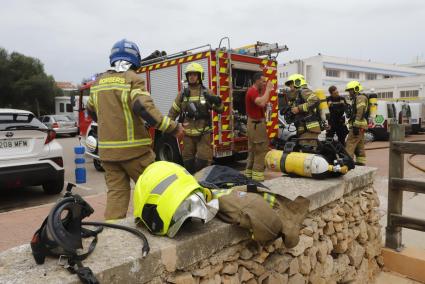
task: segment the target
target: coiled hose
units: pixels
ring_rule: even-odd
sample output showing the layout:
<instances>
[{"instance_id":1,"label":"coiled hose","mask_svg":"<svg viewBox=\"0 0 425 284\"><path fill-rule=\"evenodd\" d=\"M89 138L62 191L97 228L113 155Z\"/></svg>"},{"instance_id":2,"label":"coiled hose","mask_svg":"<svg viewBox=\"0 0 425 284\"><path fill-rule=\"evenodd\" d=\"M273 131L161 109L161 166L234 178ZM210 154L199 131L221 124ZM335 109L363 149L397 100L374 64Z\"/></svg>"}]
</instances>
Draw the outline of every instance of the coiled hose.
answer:
<instances>
[{"instance_id":1,"label":"coiled hose","mask_svg":"<svg viewBox=\"0 0 425 284\"><path fill-rule=\"evenodd\" d=\"M411 166L423 172L425 172L425 168L422 167L414 163L412 160L416 155L417 154L412 154L408 157L407 161ZM367 148L364 150L372 150L387 149L390 147L388 146L381 146L379 147L375 147ZM413 140L411 141L407 141L410 142L425 142L425 140Z\"/></svg>"}]
</instances>

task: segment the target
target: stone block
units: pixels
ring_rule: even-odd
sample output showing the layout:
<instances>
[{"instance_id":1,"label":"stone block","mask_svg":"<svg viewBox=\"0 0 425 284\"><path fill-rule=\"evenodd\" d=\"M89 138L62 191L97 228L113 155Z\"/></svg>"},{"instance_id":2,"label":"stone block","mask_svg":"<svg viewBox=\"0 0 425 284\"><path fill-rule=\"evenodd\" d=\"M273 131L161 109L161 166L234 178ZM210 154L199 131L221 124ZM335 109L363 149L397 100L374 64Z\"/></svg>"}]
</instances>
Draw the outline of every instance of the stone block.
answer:
<instances>
[{"instance_id":1,"label":"stone block","mask_svg":"<svg viewBox=\"0 0 425 284\"><path fill-rule=\"evenodd\" d=\"M283 275L278 273L271 273L260 283L265 284L278 284L276 283L283 284L287 284L288 282L288 275L286 274Z\"/></svg>"},{"instance_id":2,"label":"stone block","mask_svg":"<svg viewBox=\"0 0 425 284\"><path fill-rule=\"evenodd\" d=\"M263 263L267 257L271 254L267 251L264 250L262 251L257 255L253 258L253 260L259 263ZM271 247L273 247L272 245Z\"/></svg>"},{"instance_id":3,"label":"stone block","mask_svg":"<svg viewBox=\"0 0 425 284\"><path fill-rule=\"evenodd\" d=\"M323 230L324 234L325 234L329 236L334 234L335 232L335 230L334 225L332 221L328 222L327 222Z\"/></svg>"},{"instance_id":4,"label":"stone block","mask_svg":"<svg viewBox=\"0 0 425 284\"><path fill-rule=\"evenodd\" d=\"M273 270L279 273L283 273L288 269L293 258L291 255L287 254L282 255L278 254L271 254L264 263L264 267L268 270Z\"/></svg>"},{"instance_id":5,"label":"stone block","mask_svg":"<svg viewBox=\"0 0 425 284\"><path fill-rule=\"evenodd\" d=\"M308 275L310 273L311 269L311 263L310 258L309 256L301 255L298 258L299 265L299 269L300 273L304 275Z\"/></svg>"},{"instance_id":6,"label":"stone block","mask_svg":"<svg viewBox=\"0 0 425 284\"><path fill-rule=\"evenodd\" d=\"M299 263L297 258L293 258L290 263L289 268L289 274L290 276L295 274L299 273L300 269L299 267Z\"/></svg>"},{"instance_id":7,"label":"stone block","mask_svg":"<svg viewBox=\"0 0 425 284\"><path fill-rule=\"evenodd\" d=\"M238 275L225 275L221 277L222 283L225 284L240 284L241 282L239 280Z\"/></svg>"},{"instance_id":8,"label":"stone block","mask_svg":"<svg viewBox=\"0 0 425 284\"><path fill-rule=\"evenodd\" d=\"M288 250L288 254L289 253L294 256L298 256L304 253L304 251L308 248L313 246L313 241L314 241L312 237L304 236L306 235L301 235L300 238L299 243L295 247Z\"/></svg>"},{"instance_id":9,"label":"stone block","mask_svg":"<svg viewBox=\"0 0 425 284\"><path fill-rule=\"evenodd\" d=\"M223 269L221 271L222 274L226 274L231 275L236 274L238 271L238 264L233 262L231 263L225 263Z\"/></svg>"},{"instance_id":10,"label":"stone block","mask_svg":"<svg viewBox=\"0 0 425 284\"><path fill-rule=\"evenodd\" d=\"M240 253L240 258L244 260L247 260L252 258L253 254L248 248L244 248Z\"/></svg>"},{"instance_id":11,"label":"stone block","mask_svg":"<svg viewBox=\"0 0 425 284\"><path fill-rule=\"evenodd\" d=\"M254 275L248 271L245 267L241 266L238 271L239 279L240 283L245 282L255 277L254 276Z\"/></svg>"},{"instance_id":12,"label":"stone block","mask_svg":"<svg viewBox=\"0 0 425 284\"><path fill-rule=\"evenodd\" d=\"M358 269L363 259L365 252L365 248L358 243L357 241L353 241L351 246L347 253L348 256L350 261L350 265L354 266Z\"/></svg>"},{"instance_id":13,"label":"stone block","mask_svg":"<svg viewBox=\"0 0 425 284\"><path fill-rule=\"evenodd\" d=\"M180 273L174 276L173 278L167 279L167 281L172 283L179 284L197 284L197 283L191 273L187 272L183 272L185 273Z\"/></svg>"},{"instance_id":14,"label":"stone block","mask_svg":"<svg viewBox=\"0 0 425 284\"><path fill-rule=\"evenodd\" d=\"M258 263L254 261L250 260L244 261L246 260L238 260L238 264L243 266L248 269L251 273L255 274L257 277L263 275L266 271L264 267Z\"/></svg>"},{"instance_id":15,"label":"stone block","mask_svg":"<svg viewBox=\"0 0 425 284\"><path fill-rule=\"evenodd\" d=\"M346 252L348 248L348 240L346 239L344 240L338 241L337 245L335 246L333 251L336 253L341 254Z\"/></svg>"},{"instance_id":16,"label":"stone block","mask_svg":"<svg viewBox=\"0 0 425 284\"><path fill-rule=\"evenodd\" d=\"M305 277L300 274L296 274L291 276L290 275L288 282L288 284L306 284L307 281L306 281Z\"/></svg>"}]
</instances>

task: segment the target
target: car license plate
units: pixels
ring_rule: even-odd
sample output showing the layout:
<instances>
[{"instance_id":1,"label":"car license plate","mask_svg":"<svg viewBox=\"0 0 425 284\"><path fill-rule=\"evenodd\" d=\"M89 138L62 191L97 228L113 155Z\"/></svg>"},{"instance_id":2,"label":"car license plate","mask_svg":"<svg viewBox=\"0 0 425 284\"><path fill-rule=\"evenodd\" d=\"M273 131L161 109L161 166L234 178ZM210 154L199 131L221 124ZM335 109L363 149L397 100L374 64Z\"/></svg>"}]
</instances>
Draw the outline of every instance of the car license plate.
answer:
<instances>
[{"instance_id":1,"label":"car license plate","mask_svg":"<svg viewBox=\"0 0 425 284\"><path fill-rule=\"evenodd\" d=\"M22 148L27 148L29 144L27 140L25 139L13 139L11 140L0 140L0 149L5 149Z\"/></svg>"}]
</instances>

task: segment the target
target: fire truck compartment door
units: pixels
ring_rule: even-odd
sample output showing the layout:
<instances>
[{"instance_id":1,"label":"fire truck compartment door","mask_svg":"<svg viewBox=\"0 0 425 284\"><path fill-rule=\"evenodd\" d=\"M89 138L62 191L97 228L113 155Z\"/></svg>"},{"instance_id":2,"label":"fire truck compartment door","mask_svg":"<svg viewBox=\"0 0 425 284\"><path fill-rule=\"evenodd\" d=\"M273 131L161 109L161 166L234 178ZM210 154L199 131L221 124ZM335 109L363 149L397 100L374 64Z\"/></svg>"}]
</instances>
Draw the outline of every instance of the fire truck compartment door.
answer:
<instances>
[{"instance_id":1,"label":"fire truck compartment door","mask_svg":"<svg viewBox=\"0 0 425 284\"><path fill-rule=\"evenodd\" d=\"M170 108L178 93L178 70L177 66L172 66L168 67L150 71L150 91L155 103L156 107L160 110L162 114L167 115Z\"/></svg>"}]
</instances>

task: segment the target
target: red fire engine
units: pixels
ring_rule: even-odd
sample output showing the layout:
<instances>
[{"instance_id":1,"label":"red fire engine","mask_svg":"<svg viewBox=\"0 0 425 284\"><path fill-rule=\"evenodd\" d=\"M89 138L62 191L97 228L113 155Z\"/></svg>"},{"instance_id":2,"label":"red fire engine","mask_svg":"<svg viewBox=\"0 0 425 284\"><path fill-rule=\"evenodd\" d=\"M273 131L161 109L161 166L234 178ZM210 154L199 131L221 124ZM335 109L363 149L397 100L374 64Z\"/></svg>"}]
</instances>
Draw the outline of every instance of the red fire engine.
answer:
<instances>
[{"instance_id":1,"label":"red fire engine","mask_svg":"<svg viewBox=\"0 0 425 284\"><path fill-rule=\"evenodd\" d=\"M79 134L84 137L87 135L87 131L92 121L91 117L87 113L83 98L87 96L89 96L90 90L91 84L92 86L93 81L91 81L83 84L79 89L79 98L77 102L78 102L78 120Z\"/></svg>"},{"instance_id":2,"label":"red fire engine","mask_svg":"<svg viewBox=\"0 0 425 284\"><path fill-rule=\"evenodd\" d=\"M212 49L210 44L170 55L159 53L157 57L153 56L142 61L142 67L137 71L146 83L147 89L151 94L158 109L166 116L178 93L184 89L184 70L189 63L196 62L202 65L205 73L203 84L212 90L216 95L220 96L224 104L224 113L218 114L213 112L211 118L214 158L219 158L233 156L245 156L247 149L245 98L246 91L252 84L252 74L261 71L267 79L272 81L276 89L271 93L270 102L267 107L266 114L268 133L270 139L276 138L278 130L277 75L277 61L272 55L288 49L286 46L282 47L277 44L269 44L258 42L253 45L237 49L230 49L230 39L223 37L218 48ZM182 146L176 139L157 130L151 129L153 144L158 159L180 162L180 151ZM84 122L80 121L80 127L84 136ZM227 47L221 47L222 40L227 40ZM80 119L87 119L86 114L80 115ZM90 87L88 83L86 89Z\"/></svg>"}]
</instances>

